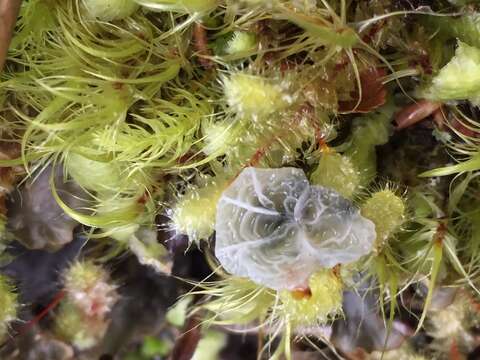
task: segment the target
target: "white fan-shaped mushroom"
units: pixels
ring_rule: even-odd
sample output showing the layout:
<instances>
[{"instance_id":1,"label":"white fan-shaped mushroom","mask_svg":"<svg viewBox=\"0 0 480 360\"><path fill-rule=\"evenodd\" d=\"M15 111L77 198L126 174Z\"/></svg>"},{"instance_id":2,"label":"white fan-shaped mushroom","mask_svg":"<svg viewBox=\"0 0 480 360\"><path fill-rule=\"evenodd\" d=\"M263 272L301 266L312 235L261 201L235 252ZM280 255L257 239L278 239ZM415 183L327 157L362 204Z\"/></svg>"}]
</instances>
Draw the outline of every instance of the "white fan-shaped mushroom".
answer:
<instances>
[{"instance_id":1,"label":"white fan-shaped mushroom","mask_svg":"<svg viewBox=\"0 0 480 360\"><path fill-rule=\"evenodd\" d=\"M376 235L374 223L361 216L359 211L351 202L332 190L319 186L310 185L303 171L295 168L268 169L246 168L223 193L217 207L215 253L225 270L238 276L247 277L259 284L275 289L292 289L305 286L311 274L321 267L330 268L338 264L354 262L372 251Z\"/></svg>"}]
</instances>

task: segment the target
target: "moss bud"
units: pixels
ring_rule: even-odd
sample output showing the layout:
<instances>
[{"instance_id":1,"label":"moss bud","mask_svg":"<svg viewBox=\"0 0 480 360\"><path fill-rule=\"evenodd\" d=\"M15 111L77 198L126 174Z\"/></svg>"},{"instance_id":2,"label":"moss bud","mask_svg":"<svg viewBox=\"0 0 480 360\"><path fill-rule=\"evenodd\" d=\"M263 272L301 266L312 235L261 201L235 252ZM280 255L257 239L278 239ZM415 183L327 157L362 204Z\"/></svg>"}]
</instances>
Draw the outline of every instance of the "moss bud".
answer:
<instances>
[{"instance_id":1,"label":"moss bud","mask_svg":"<svg viewBox=\"0 0 480 360\"><path fill-rule=\"evenodd\" d=\"M236 54L253 50L257 47L257 40L255 34L249 32L243 31L235 31L230 39L227 43L225 50L226 54Z\"/></svg>"},{"instance_id":2,"label":"moss bud","mask_svg":"<svg viewBox=\"0 0 480 360\"><path fill-rule=\"evenodd\" d=\"M311 183L315 185L320 185L332 189L336 191L346 198L352 198L360 183L360 179L359 175L350 159L337 153L331 152L324 152L321 156L319 164L315 171L310 176Z\"/></svg>"},{"instance_id":3,"label":"moss bud","mask_svg":"<svg viewBox=\"0 0 480 360\"><path fill-rule=\"evenodd\" d=\"M361 212L363 216L369 219L374 223L377 236L376 240L377 248L382 246L389 237L401 226L405 219L406 206L404 200L389 189L385 189L375 193L365 202L361 208Z\"/></svg>"},{"instance_id":4,"label":"moss bud","mask_svg":"<svg viewBox=\"0 0 480 360\"><path fill-rule=\"evenodd\" d=\"M241 116L252 117L255 119L270 115L285 108L293 103L293 98L288 91L289 85L287 81L281 81L268 79L258 76L237 72L223 79L223 85L225 96L227 103L234 112Z\"/></svg>"},{"instance_id":5,"label":"moss bud","mask_svg":"<svg viewBox=\"0 0 480 360\"><path fill-rule=\"evenodd\" d=\"M226 181L222 179L216 179L215 181L211 180L203 187L194 187L189 189L177 203L174 208L171 215L173 228L178 233L187 235L191 241L198 241L202 239L206 239L214 233L217 208L217 203L222 193L226 186Z\"/></svg>"}]
</instances>

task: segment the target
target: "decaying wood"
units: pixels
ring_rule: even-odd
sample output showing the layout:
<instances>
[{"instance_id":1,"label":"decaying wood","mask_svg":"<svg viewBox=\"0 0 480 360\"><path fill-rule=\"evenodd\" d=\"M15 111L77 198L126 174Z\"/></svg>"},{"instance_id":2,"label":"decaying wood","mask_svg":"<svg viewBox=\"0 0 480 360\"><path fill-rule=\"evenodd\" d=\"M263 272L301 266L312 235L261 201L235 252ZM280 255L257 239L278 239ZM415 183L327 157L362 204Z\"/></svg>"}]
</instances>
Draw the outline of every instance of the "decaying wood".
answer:
<instances>
[{"instance_id":1,"label":"decaying wood","mask_svg":"<svg viewBox=\"0 0 480 360\"><path fill-rule=\"evenodd\" d=\"M4 65L8 49L19 10L21 2L21 0L0 0L0 71L2 70Z\"/></svg>"}]
</instances>

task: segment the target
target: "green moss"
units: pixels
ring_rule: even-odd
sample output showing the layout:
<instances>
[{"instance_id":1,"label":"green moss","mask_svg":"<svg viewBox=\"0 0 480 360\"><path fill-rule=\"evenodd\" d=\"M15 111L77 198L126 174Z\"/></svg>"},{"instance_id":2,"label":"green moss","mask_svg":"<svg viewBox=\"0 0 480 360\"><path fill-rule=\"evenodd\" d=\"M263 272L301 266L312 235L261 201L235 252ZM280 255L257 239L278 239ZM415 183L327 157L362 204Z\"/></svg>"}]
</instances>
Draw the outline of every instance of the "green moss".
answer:
<instances>
[{"instance_id":1,"label":"green moss","mask_svg":"<svg viewBox=\"0 0 480 360\"><path fill-rule=\"evenodd\" d=\"M471 46L480 47L480 14L475 12L469 13L457 17L445 16L426 16L424 20L427 25L432 28L432 31L436 32L438 37L439 36L444 39L446 38L457 39L462 42L469 44Z\"/></svg>"},{"instance_id":2,"label":"green moss","mask_svg":"<svg viewBox=\"0 0 480 360\"><path fill-rule=\"evenodd\" d=\"M224 50L226 53L232 55L246 52L254 50L257 46L257 39L254 33L243 31L235 31L228 40Z\"/></svg>"},{"instance_id":3,"label":"green moss","mask_svg":"<svg viewBox=\"0 0 480 360\"><path fill-rule=\"evenodd\" d=\"M254 321L265 321L274 305L276 293L247 279L233 276L227 276L226 279L217 282L197 284L200 289L196 293L207 296L211 299L203 305L197 305L197 308L206 310L213 315L207 316L206 324L232 325L234 324L245 325L250 324Z\"/></svg>"},{"instance_id":4,"label":"green moss","mask_svg":"<svg viewBox=\"0 0 480 360\"><path fill-rule=\"evenodd\" d=\"M463 42L459 42L454 57L440 71L433 79L430 87L425 92L425 97L429 99L442 101L457 100L463 100L467 99L471 101L475 104L479 104L480 98L480 50Z\"/></svg>"},{"instance_id":5,"label":"green moss","mask_svg":"<svg viewBox=\"0 0 480 360\"><path fill-rule=\"evenodd\" d=\"M213 10L217 5L218 0L136 0L139 4L145 7L154 11L163 11L184 12L192 14L199 13L207 13Z\"/></svg>"},{"instance_id":6,"label":"green moss","mask_svg":"<svg viewBox=\"0 0 480 360\"><path fill-rule=\"evenodd\" d=\"M58 336L74 345L76 347L81 350L86 350L96 345L100 341L106 330L106 323L102 324L103 322L93 321L85 317L83 313L73 304L68 301L63 301L55 317L55 332Z\"/></svg>"},{"instance_id":7,"label":"green moss","mask_svg":"<svg viewBox=\"0 0 480 360\"><path fill-rule=\"evenodd\" d=\"M293 97L289 92L289 83L284 80L280 81L240 72L236 72L223 79L223 85L226 102L233 111L242 117L252 117L255 119L262 119L267 116L284 109L290 105L293 101Z\"/></svg>"},{"instance_id":8,"label":"green moss","mask_svg":"<svg viewBox=\"0 0 480 360\"><path fill-rule=\"evenodd\" d=\"M393 235L398 230L405 220L406 210L406 206L404 200L389 189L385 189L374 193L371 196L361 207L361 212L363 216L371 220L375 225L376 235L377 233L376 244L377 248L381 248L387 239Z\"/></svg>"},{"instance_id":9,"label":"green moss","mask_svg":"<svg viewBox=\"0 0 480 360\"><path fill-rule=\"evenodd\" d=\"M207 330L203 335L199 342L194 354L193 355L192 360L213 360L220 359L220 352L227 344L228 336L223 332L211 330Z\"/></svg>"},{"instance_id":10,"label":"green moss","mask_svg":"<svg viewBox=\"0 0 480 360\"><path fill-rule=\"evenodd\" d=\"M33 43L40 42L45 32L55 29L58 25L54 15L55 5L54 0L31 0L23 2L20 11L19 17L17 24L18 29L14 35L10 46L10 50L19 50L20 48L28 43Z\"/></svg>"},{"instance_id":11,"label":"green moss","mask_svg":"<svg viewBox=\"0 0 480 360\"><path fill-rule=\"evenodd\" d=\"M282 291L279 298L282 302L282 309L286 317L296 326L306 326L325 323L341 312L343 293L343 286L342 282L332 270L321 270L310 276L309 283L309 288L307 292L301 290L297 291Z\"/></svg>"},{"instance_id":12,"label":"green moss","mask_svg":"<svg viewBox=\"0 0 480 360\"><path fill-rule=\"evenodd\" d=\"M76 291L80 291L83 289L88 289L94 286L98 281L104 281L107 277L107 273L100 267L91 262L80 262L80 261L72 264L68 269L64 275L64 285L67 291L75 292Z\"/></svg>"},{"instance_id":13,"label":"green moss","mask_svg":"<svg viewBox=\"0 0 480 360\"><path fill-rule=\"evenodd\" d=\"M172 225L177 233L188 235L190 241L198 241L202 239L207 239L214 233L216 215L217 203L227 184L227 180L220 178L211 178L203 187L195 187L188 189L186 193L181 197L172 210Z\"/></svg>"},{"instance_id":14,"label":"green moss","mask_svg":"<svg viewBox=\"0 0 480 360\"><path fill-rule=\"evenodd\" d=\"M307 33L320 44L336 46L340 48L350 48L358 43L359 39L354 30L347 27L342 24L331 23L324 18L312 16L298 12L284 9L282 14L285 18L306 30Z\"/></svg>"},{"instance_id":15,"label":"green moss","mask_svg":"<svg viewBox=\"0 0 480 360\"><path fill-rule=\"evenodd\" d=\"M137 10L138 4L133 0L82 0L89 13L94 17L104 21L109 21L122 19L131 15Z\"/></svg>"},{"instance_id":16,"label":"green moss","mask_svg":"<svg viewBox=\"0 0 480 360\"><path fill-rule=\"evenodd\" d=\"M17 295L14 291L14 288L12 284L10 279L0 274L0 339L4 337L7 333L9 323L15 319L17 315L17 310L18 304L17 299Z\"/></svg>"},{"instance_id":17,"label":"green moss","mask_svg":"<svg viewBox=\"0 0 480 360\"><path fill-rule=\"evenodd\" d=\"M388 140L392 130L391 120L395 110L393 104L387 104L378 110L362 117L356 118L353 123L352 132L348 147L345 152L344 155L349 157L359 174L360 182L360 186L366 186L375 178L377 166L376 146L385 144Z\"/></svg>"},{"instance_id":18,"label":"green moss","mask_svg":"<svg viewBox=\"0 0 480 360\"><path fill-rule=\"evenodd\" d=\"M169 323L178 328L182 328L184 325L187 318L187 311L189 306L193 299L192 297L186 296L178 301L174 306L170 308L166 314L166 319Z\"/></svg>"},{"instance_id":19,"label":"green moss","mask_svg":"<svg viewBox=\"0 0 480 360\"><path fill-rule=\"evenodd\" d=\"M310 178L312 184L319 185L330 188L338 192L345 197L351 199L357 190L360 182L359 175L356 169L349 158L333 152L328 151L321 154L319 165L311 175Z\"/></svg>"}]
</instances>

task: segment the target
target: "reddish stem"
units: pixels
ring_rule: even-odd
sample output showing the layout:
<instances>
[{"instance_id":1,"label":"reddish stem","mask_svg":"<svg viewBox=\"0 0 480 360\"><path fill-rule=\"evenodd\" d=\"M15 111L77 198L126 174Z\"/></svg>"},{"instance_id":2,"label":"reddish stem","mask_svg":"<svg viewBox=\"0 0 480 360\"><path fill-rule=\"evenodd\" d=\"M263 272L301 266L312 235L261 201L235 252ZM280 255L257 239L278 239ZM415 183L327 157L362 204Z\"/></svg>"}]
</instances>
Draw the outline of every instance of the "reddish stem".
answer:
<instances>
[{"instance_id":1,"label":"reddish stem","mask_svg":"<svg viewBox=\"0 0 480 360\"><path fill-rule=\"evenodd\" d=\"M453 341L450 348L450 359L453 360L461 360L462 358L461 354L458 347L456 340L453 340Z\"/></svg>"},{"instance_id":2,"label":"reddish stem","mask_svg":"<svg viewBox=\"0 0 480 360\"><path fill-rule=\"evenodd\" d=\"M66 294L65 290L60 290L55 296L53 300L39 313L32 319L29 321L19 330L17 335L23 336L26 332L27 332L36 324L41 320L52 310L58 305L65 296Z\"/></svg>"}]
</instances>

